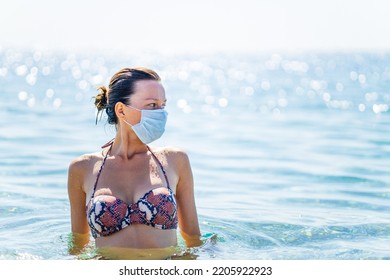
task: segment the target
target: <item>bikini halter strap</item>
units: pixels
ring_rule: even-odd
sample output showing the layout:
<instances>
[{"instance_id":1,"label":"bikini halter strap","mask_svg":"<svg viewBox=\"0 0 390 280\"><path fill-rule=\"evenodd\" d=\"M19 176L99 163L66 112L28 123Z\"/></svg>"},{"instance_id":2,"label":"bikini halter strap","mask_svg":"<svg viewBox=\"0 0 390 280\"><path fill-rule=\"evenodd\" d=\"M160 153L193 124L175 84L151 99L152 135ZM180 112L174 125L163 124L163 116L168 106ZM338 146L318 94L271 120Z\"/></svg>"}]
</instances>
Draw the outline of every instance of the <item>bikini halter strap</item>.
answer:
<instances>
[{"instance_id":1,"label":"bikini halter strap","mask_svg":"<svg viewBox=\"0 0 390 280\"><path fill-rule=\"evenodd\" d=\"M98 182L100 175L102 171L107 158L110 151L112 147L112 142L109 146L111 147L108 149L107 150L106 155L105 155L100 168L98 172L94 186L92 197L94 197L94 196Z\"/></svg>"},{"instance_id":2,"label":"bikini halter strap","mask_svg":"<svg viewBox=\"0 0 390 280\"><path fill-rule=\"evenodd\" d=\"M162 171L166 181L167 185L168 188L171 189L170 187L168 178L165 170L162 164L154 153L153 153L148 145L147 146L146 144L147 148L153 157L160 167Z\"/></svg>"}]
</instances>

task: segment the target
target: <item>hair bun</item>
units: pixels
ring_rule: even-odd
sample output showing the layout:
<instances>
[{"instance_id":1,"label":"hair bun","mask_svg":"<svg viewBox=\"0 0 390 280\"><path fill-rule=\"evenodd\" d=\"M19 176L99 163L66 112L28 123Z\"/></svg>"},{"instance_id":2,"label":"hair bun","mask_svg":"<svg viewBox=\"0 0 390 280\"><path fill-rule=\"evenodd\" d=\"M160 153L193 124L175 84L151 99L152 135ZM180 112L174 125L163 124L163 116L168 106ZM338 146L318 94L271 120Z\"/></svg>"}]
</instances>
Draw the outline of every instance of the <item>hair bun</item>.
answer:
<instances>
[{"instance_id":1,"label":"hair bun","mask_svg":"<svg viewBox=\"0 0 390 280\"><path fill-rule=\"evenodd\" d=\"M95 97L95 103L94 103L98 111L100 111L106 109L108 104L108 89L104 86L102 86L98 88L98 93Z\"/></svg>"}]
</instances>

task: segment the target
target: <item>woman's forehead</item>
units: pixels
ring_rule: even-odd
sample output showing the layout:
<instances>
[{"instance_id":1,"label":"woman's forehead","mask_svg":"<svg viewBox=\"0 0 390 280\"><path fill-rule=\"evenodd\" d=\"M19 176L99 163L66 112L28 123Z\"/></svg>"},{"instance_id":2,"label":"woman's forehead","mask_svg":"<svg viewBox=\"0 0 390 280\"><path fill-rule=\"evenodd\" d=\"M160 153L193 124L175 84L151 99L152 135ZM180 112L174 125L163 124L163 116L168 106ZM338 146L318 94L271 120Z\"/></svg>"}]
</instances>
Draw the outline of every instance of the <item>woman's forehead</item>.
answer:
<instances>
[{"instance_id":1,"label":"woman's forehead","mask_svg":"<svg viewBox=\"0 0 390 280\"><path fill-rule=\"evenodd\" d=\"M165 101L166 98L165 93L164 87L162 85L159 81L149 80L136 81L133 95L131 97L132 100L156 100Z\"/></svg>"}]
</instances>

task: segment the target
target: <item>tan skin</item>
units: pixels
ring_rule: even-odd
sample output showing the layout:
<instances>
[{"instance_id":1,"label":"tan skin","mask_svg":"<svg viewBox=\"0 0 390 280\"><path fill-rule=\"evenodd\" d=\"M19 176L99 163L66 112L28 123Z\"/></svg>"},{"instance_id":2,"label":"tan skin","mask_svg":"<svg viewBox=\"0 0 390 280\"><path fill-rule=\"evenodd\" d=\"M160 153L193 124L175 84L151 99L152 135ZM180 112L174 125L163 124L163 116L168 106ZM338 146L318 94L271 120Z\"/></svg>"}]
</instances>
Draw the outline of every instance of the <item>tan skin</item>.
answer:
<instances>
[{"instance_id":1,"label":"tan skin","mask_svg":"<svg viewBox=\"0 0 390 280\"><path fill-rule=\"evenodd\" d=\"M93 188L99 168L106 153L109 152L104 168L100 176L95 195L112 195L130 204L135 202L147 192L152 189L157 192L166 189L166 182L161 170L144 143L142 143L130 127L124 120L131 124L138 124L142 113L119 102L115 106L115 112L118 118L117 131L112 147L92 154L83 155L73 160L69 166L68 179L68 189L71 211L71 228L74 236L76 248L83 248L89 241L89 228L86 215L86 205L93 194ZM164 167L166 171L170 186L174 193L177 203L178 219L180 231L188 247L198 246L201 244L199 227L194 196L193 177L189 160L185 152L175 148L153 148L152 150ZM96 238L95 244L99 248L111 247L140 249L151 248L164 248L177 245L177 230L162 230L140 224L133 224L109 236ZM138 109L146 109L150 110L164 108L166 102L165 91L160 82L152 80L136 81L134 93L130 98L130 105Z\"/></svg>"}]
</instances>

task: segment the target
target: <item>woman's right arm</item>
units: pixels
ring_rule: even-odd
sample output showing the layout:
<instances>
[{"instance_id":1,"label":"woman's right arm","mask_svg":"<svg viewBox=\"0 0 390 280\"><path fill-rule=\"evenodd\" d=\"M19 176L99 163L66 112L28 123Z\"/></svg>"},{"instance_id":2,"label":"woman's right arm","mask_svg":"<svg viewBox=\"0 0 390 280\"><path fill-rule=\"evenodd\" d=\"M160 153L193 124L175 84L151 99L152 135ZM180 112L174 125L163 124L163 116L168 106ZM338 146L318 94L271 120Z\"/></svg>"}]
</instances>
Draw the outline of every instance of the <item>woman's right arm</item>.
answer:
<instances>
[{"instance_id":1,"label":"woman's right arm","mask_svg":"<svg viewBox=\"0 0 390 280\"><path fill-rule=\"evenodd\" d=\"M68 194L70 205L71 230L72 234L72 241L70 251L74 253L84 248L88 244L89 240L89 227L87 222L86 213L86 194L83 188L84 183L84 179L86 160L79 158L72 161L69 166L68 173Z\"/></svg>"}]
</instances>

